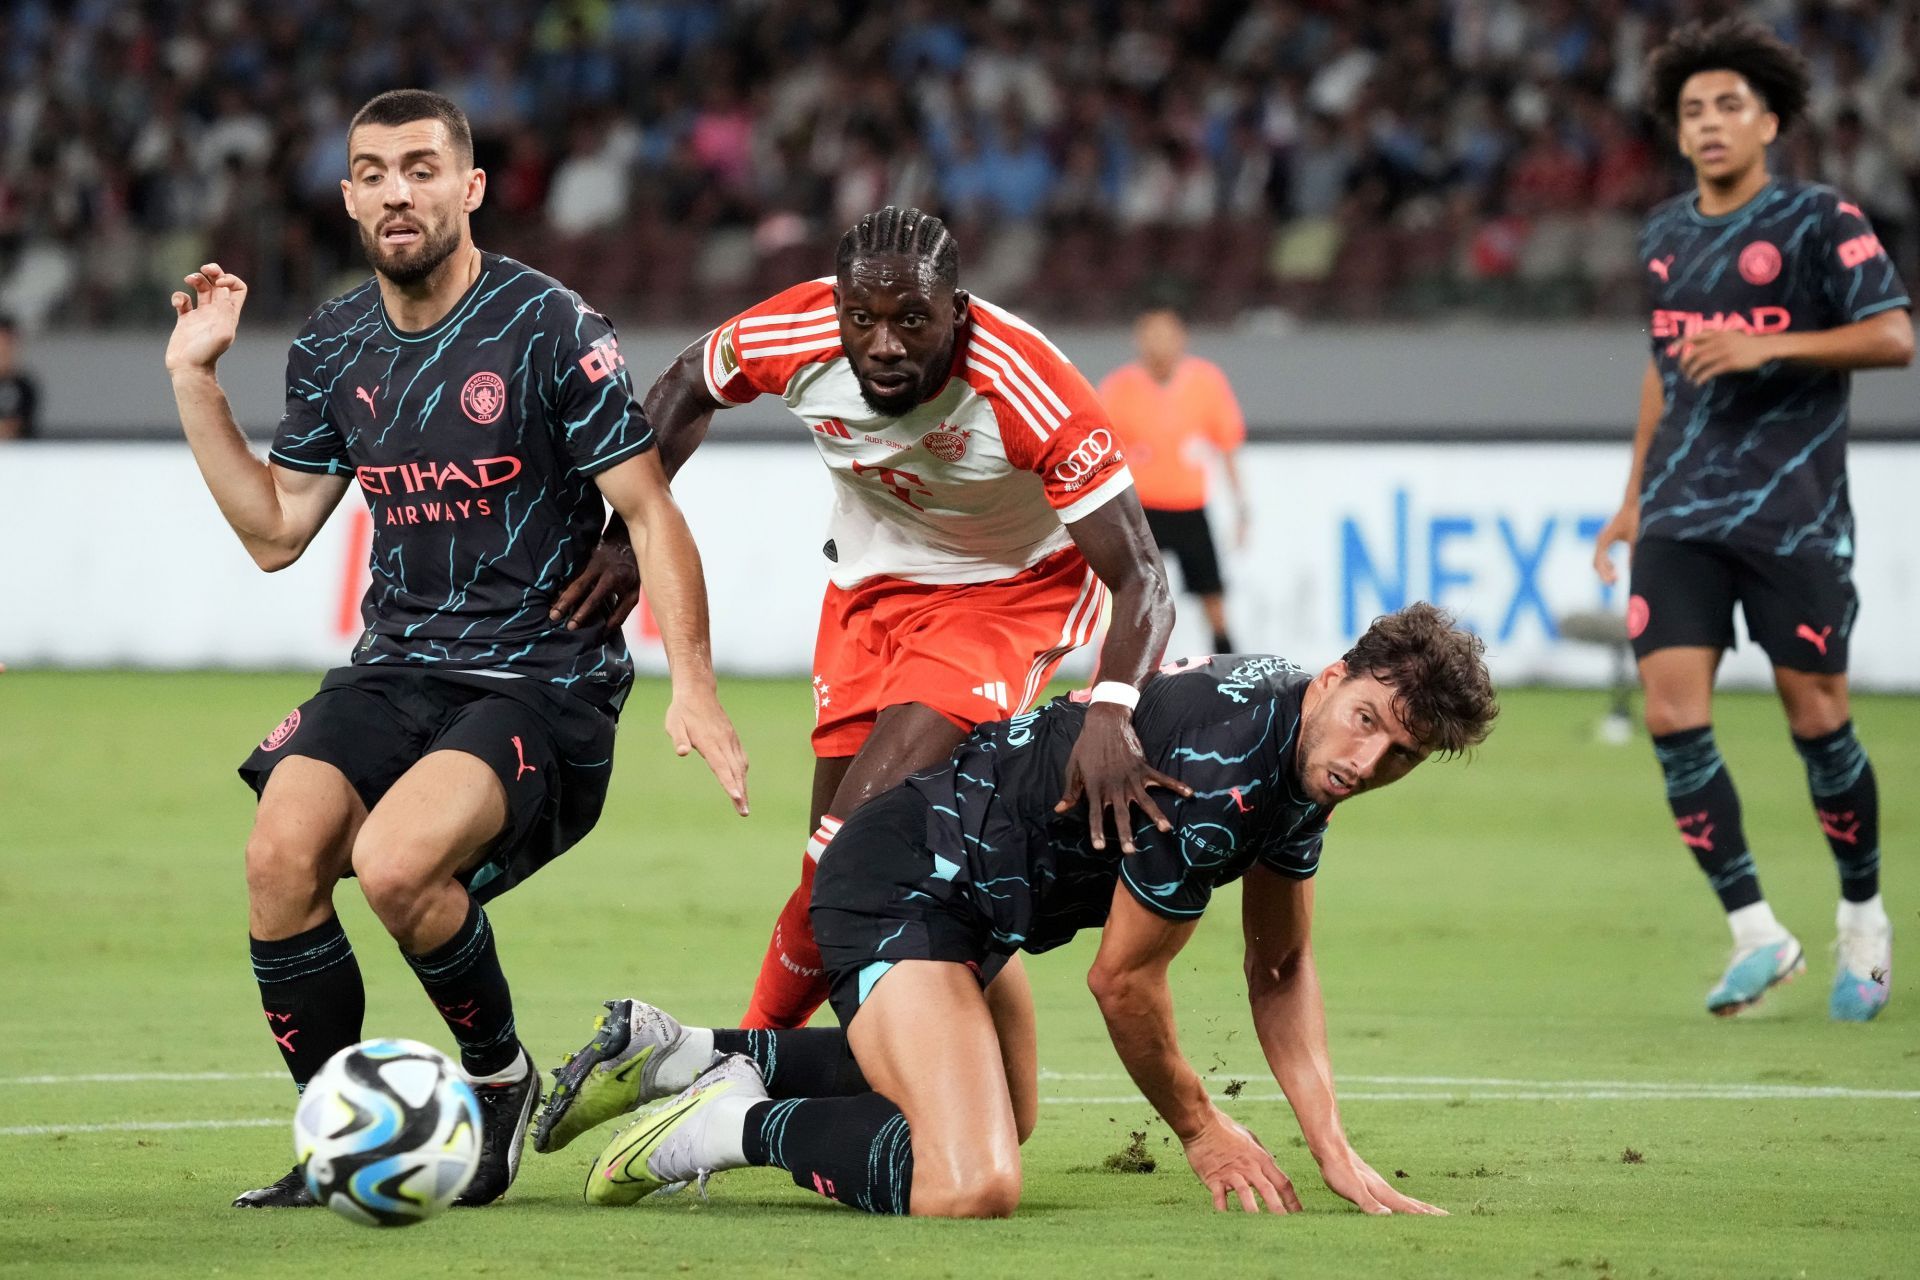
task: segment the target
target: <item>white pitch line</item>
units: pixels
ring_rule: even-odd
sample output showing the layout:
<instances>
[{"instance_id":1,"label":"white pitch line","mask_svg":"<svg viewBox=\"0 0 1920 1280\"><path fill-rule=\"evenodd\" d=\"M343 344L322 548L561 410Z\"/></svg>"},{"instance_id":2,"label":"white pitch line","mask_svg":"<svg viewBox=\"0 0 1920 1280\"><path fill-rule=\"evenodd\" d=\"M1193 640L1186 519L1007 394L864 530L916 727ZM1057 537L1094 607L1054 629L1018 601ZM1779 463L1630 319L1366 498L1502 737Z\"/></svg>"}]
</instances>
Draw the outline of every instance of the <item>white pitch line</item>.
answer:
<instances>
[{"instance_id":1,"label":"white pitch line","mask_svg":"<svg viewBox=\"0 0 1920 1280\"><path fill-rule=\"evenodd\" d=\"M1657 1090L1596 1088L1592 1089L1500 1090L1464 1092L1348 1090L1340 1094L1342 1101L1439 1103L1513 1101L1817 1101L1821 1100L1920 1101L1920 1090L1879 1090L1802 1086L1684 1086L1670 1083ZM286 1126L291 1122L285 1117L186 1121L154 1121L0 1127L0 1137L47 1136L71 1134L208 1130ZM1039 1099L1044 1104L1054 1106L1127 1106L1146 1102L1138 1093L1101 1096L1052 1096ZM1241 1103L1285 1101L1282 1092L1242 1093L1231 1099L1223 1091L1212 1096Z\"/></svg>"},{"instance_id":2,"label":"white pitch line","mask_svg":"<svg viewBox=\"0 0 1920 1280\"><path fill-rule=\"evenodd\" d=\"M187 1121L122 1122L93 1124L38 1125L0 1127L0 1136L40 1136L91 1133L202 1130L290 1126L292 1121L286 1117Z\"/></svg>"},{"instance_id":3,"label":"white pitch line","mask_svg":"<svg viewBox=\"0 0 1920 1280\"><path fill-rule=\"evenodd\" d=\"M1920 1091L1780 1087L1765 1092L1700 1086L1689 1090L1673 1089L1650 1091L1597 1089L1578 1091L1484 1091L1462 1092L1340 1090L1339 1101L1394 1102L1418 1101L1443 1103L1505 1101L1641 1101L1652 1102L1698 1100L1735 1101L1812 1101L1817 1100L1920 1101ZM1041 1098L1045 1104L1125 1105L1145 1101L1139 1094L1102 1096ZM1242 1102L1285 1101L1284 1094L1277 1092L1255 1093L1241 1092L1235 1100ZM1223 1092L1212 1095L1217 1099L1229 1097Z\"/></svg>"},{"instance_id":4,"label":"white pitch line","mask_svg":"<svg viewBox=\"0 0 1920 1280\"><path fill-rule=\"evenodd\" d=\"M259 1072L127 1073L102 1073L0 1077L0 1085L54 1085L83 1084L223 1082L264 1079L288 1079L284 1070Z\"/></svg>"}]
</instances>

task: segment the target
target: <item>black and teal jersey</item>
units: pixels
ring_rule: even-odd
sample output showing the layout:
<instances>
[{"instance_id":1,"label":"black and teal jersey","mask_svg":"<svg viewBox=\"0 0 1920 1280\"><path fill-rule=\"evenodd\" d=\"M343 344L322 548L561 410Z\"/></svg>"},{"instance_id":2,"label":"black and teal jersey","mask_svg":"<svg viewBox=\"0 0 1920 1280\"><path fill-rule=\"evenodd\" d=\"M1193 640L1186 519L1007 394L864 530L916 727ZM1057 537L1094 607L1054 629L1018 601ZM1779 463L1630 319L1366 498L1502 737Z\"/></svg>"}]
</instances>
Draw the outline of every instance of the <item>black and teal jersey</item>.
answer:
<instances>
[{"instance_id":1,"label":"black and teal jersey","mask_svg":"<svg viewBox=\"0 0 1920 1280\"><path fill-rule=\"evenodd\" d=\"M374 280L319 307L288 353L286 407L269 456L278 466L355 478L372 514L371 584L361 607L365 630L352 654L354 664L398 664L546 679L599 704L619 704L632 680L631 662L619 631L589 624L572 631L547 617L552 601L586 561L604 526L605 507L592 476L654 447L654 435L636 399L611 324L562 284L514 260L484 253L479 277L445 318L425 332L402 333L389 321Z\"/></svg>"},{"instance_id":2,"label":"black and teal jersey","mask_svg":"<svg viewBox=\"0 0 1920 1280\"><path fill-rule=\"evenodd\" d=\"M1779 360L1696 387L1679 370L1689 337L1708 330L1733 329L1759 334L1833 329L1911 303L1897 272L1860 209L1829 187L1776 178L1739 209L1711 218L1700 213L1693 192L1665 202L1650 214L1639 243L1648 283L1652 354L1664 387L1665 408L1644 464L1640 536L1733 544L1780 555L1812 551L1843 557L1852 555L1852 521L1845 470L1849 373Z\"/></svg>"},{"instance_id":3,"label":"black and teal jersey","mask_svg":"<svg viewBox=\"0 0 1920 1280\"><path fill-rule=\"evenodd\" d=\"M1236 879L1257 862L1294 879L1315 874L1329 811L1304 797L1295 762L1307 674L1284 659L1265 655L1223 655L1175 664L1147 684L1133 721L1148 763L1194 788L1189 799L1161 789L1153 794L1173 826L1165 835L1133 810L1135 853L1125 855L1111 835L1103 851L1091 847L1087 807L1056 816L1069 756L1086 717L1087 705L1065 698L1009 721L981 725L959 746L948 766L907 780L929 807L927 842L935 854L935 877L959 884L999 950L1045 951L1106 922L1117 878L1146 909L1173 920L1189 920L1203 913L1215 889Z\"/></svg>"}]
</instances>

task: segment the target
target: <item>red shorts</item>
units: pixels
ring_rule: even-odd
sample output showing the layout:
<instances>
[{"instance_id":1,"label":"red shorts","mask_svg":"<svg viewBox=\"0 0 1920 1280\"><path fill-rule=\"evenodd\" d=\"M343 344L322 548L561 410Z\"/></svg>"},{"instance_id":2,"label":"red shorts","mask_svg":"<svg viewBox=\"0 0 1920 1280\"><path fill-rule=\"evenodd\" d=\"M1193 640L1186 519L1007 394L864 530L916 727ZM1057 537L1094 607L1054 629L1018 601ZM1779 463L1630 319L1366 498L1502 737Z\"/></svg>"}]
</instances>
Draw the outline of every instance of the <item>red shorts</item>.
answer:
<instances>
[{"instance_id":1,"label":"red shorts","mask_svg":"<svg viewBox=\"0 0 1920 1280\"><path fill-rule=\"evenodd\" d=\"M814 665L816 725L811 738L816 757L831 758L855 755L871 733L878 712L890 706L914 702L927 705L963 729L1027 710L1066 654L1090 640L1100 620L1106 589L1076 549L1069 546L1010 578L977 584L928 585L887 577L873 577L849 591L830 584L824 597Z\"/></svg>"}]
</instances>

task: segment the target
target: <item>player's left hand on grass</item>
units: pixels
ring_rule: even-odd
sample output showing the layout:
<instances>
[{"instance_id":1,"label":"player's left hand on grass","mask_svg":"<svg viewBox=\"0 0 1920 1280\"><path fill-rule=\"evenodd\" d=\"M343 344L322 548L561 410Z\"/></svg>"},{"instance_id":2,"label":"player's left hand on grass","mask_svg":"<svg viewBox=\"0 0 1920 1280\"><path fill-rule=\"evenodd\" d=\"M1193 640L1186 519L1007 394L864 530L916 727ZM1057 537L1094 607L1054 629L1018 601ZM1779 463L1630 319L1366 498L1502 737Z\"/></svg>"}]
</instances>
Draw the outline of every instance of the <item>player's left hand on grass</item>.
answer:
<instances>
[{"instance_id":1,"label":"player's left hand on grass","mask_svg":"<svg viewBox=\"0 0 1920 1280\"><path fill-rule=\"evenodd\" d=\"M1104 850L1109 814L1123 853L1135 853L1130 808L1135 804L1162 833L1172 826L1147 790L1159 786L1186 798L1192 794L1191 788L1176 778L1157 771L1147 763L1131 722L1131 712L1119 704L1102 702L1089 706L1083 728L1068 761L1065 791L1053 812L1068 813L1084 796L1088 802L1091 843L1095 850Z\"/></svg>"},{"instance_id":2,"label":"player's left hand on grass","mask_svg":"<svg viewBox=\"0 0 1920 1280\"><path fill-rule=\"evenodd\" d=\"M1216 1211L1227 1211L1230 1195L1237 1196L1242 1209L1248 1213L1259 1213L1263 1202L1268 1212L1281 1213L1299 1212L1302 1207L1290 1181L1254 1134L1215 1108L1211 1122L1194 1138L1183 1143L1185 1153L1197 1177L1210 1190Z\"/></svg>"},{"instance_id":3,"label":"player's left hand on grass","mask_svg":"<svg viewBox=\"0 0 1920 1280\"><path fill-rule=\"evenodd\" d=\"M640 575L631 543L602 537L581 573L571 581L556 599L549 613L550 621L566 619L569 631L592 621L605 610L604 624L610 630L617 630L633 612L639 597Z\"/></svg>"},{"instance_id":4,"label":"player's left hand on grass","mask_svg":"<svg viewBox=\"0 0 1920 1280\"><path fill-rule=\"evenodd\" d=\"M1349 1146L1345 1150L1320 1163L1322 1176L1329 1188L1370 1215L1401 1213L1448 1216L1446 1211L1398 1192Z\"/></svg>"},{"instance_id":5,"label":"player's left hand on grass","mask_svg":"<svg viewBox=\"0 0 1920 1280\"><path fill-rule=\"evenodd\" d=\"M1686 340L1681 349L1679 370L1694 384L1703 384L1722 374L1751 371L1768 361L1767 346L1762 337L1729 329L1703 331Z\"/></svg>"},{"instance_id":6,"label":"player's left hand on grass","mask_svg":"<svg viewBox=\"0 0 1920 1280\"><path fill-rule=\"evenodd\" d=\"M744 749L729 718L715 696L709 693L703 696L676 694L667 711L665 726L678 755L685 756L691 751L697 751L726 791L738 814L744 817L749 813L746 780L748 763Z\"/></svg>"}]
</instances>

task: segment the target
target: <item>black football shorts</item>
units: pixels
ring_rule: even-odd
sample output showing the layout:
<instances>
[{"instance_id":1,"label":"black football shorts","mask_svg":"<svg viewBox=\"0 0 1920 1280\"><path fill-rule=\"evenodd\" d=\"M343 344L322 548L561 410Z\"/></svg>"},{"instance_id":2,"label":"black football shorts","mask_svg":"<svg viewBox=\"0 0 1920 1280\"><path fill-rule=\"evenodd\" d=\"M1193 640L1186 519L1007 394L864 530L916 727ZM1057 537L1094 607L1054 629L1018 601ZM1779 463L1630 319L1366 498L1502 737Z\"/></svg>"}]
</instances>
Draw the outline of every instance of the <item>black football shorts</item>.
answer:
<instances>
[{"instance_id":1,"label":"black football shorts","mask_svg":"<svg viewBox=\"0 0 1920 1280\"><path fill-rule=\"evenodd\" d=\"M451 749L477 756L499 776L507 795L508 821L479 864L461 877L471 893L482 902L505 892L584 837L598 820L611 774L615 716L534 678L498 679L461 672L431 672L414 668L351 666L330 671L316 694L293 711L251 753L238 772L258 795L281 759L298 754L338 767L371 811L405 771L429 752Z\"/></svg>"},{"instance_id":2,"label":"black football shorts","mask_svg":"<svg viewBox=\"0 0 1920 1280\"><path fill-rule=\"evenodd\" d=\"M1205 510L1162 510L1147 508L1145 513L1150 530L1164 556L1170 552L1179 562L1183 589L1186 593L1203 597L1223 593L1223 581L1217 553Z\"/></svg>"},{"instance_id":3,"label":"black football shorts","mask_svg":"<svg viewBox=\"0 0 1920 1280\"><path fill-rule=\"evenodd\" d=\"M985 988L1003 969L1011 953L994 949L990 922L970 907L962 887L940 874L935 852L928 844L927 801L908 787L902 785L871 800L848 819L822 857L815 877L810 921L831 985L830 1001L842 1026L849 1024L879 979L900 960L935 960L963 964ZM950 865L965 856L957 851L942 856Z\"/></svg>"},{"instance_id":4,"label":"black football shorts","mask_svg":"<svg viewBox=\"0 0 1920 1280\"><path fill-rule=\"evenodd\" d=\"M1831 674L1846 672L1848 639L1859 609L1849 561L1818 550L1783 556L1724 544L1642 537L1634 547L1627 629L1637 658L1670 647L1732 648L1735 644L1733 613L1736 603L1743 612L1749 637L1766 652L1773 666L1801 672Z\"/></svg>"}]
</instances>

